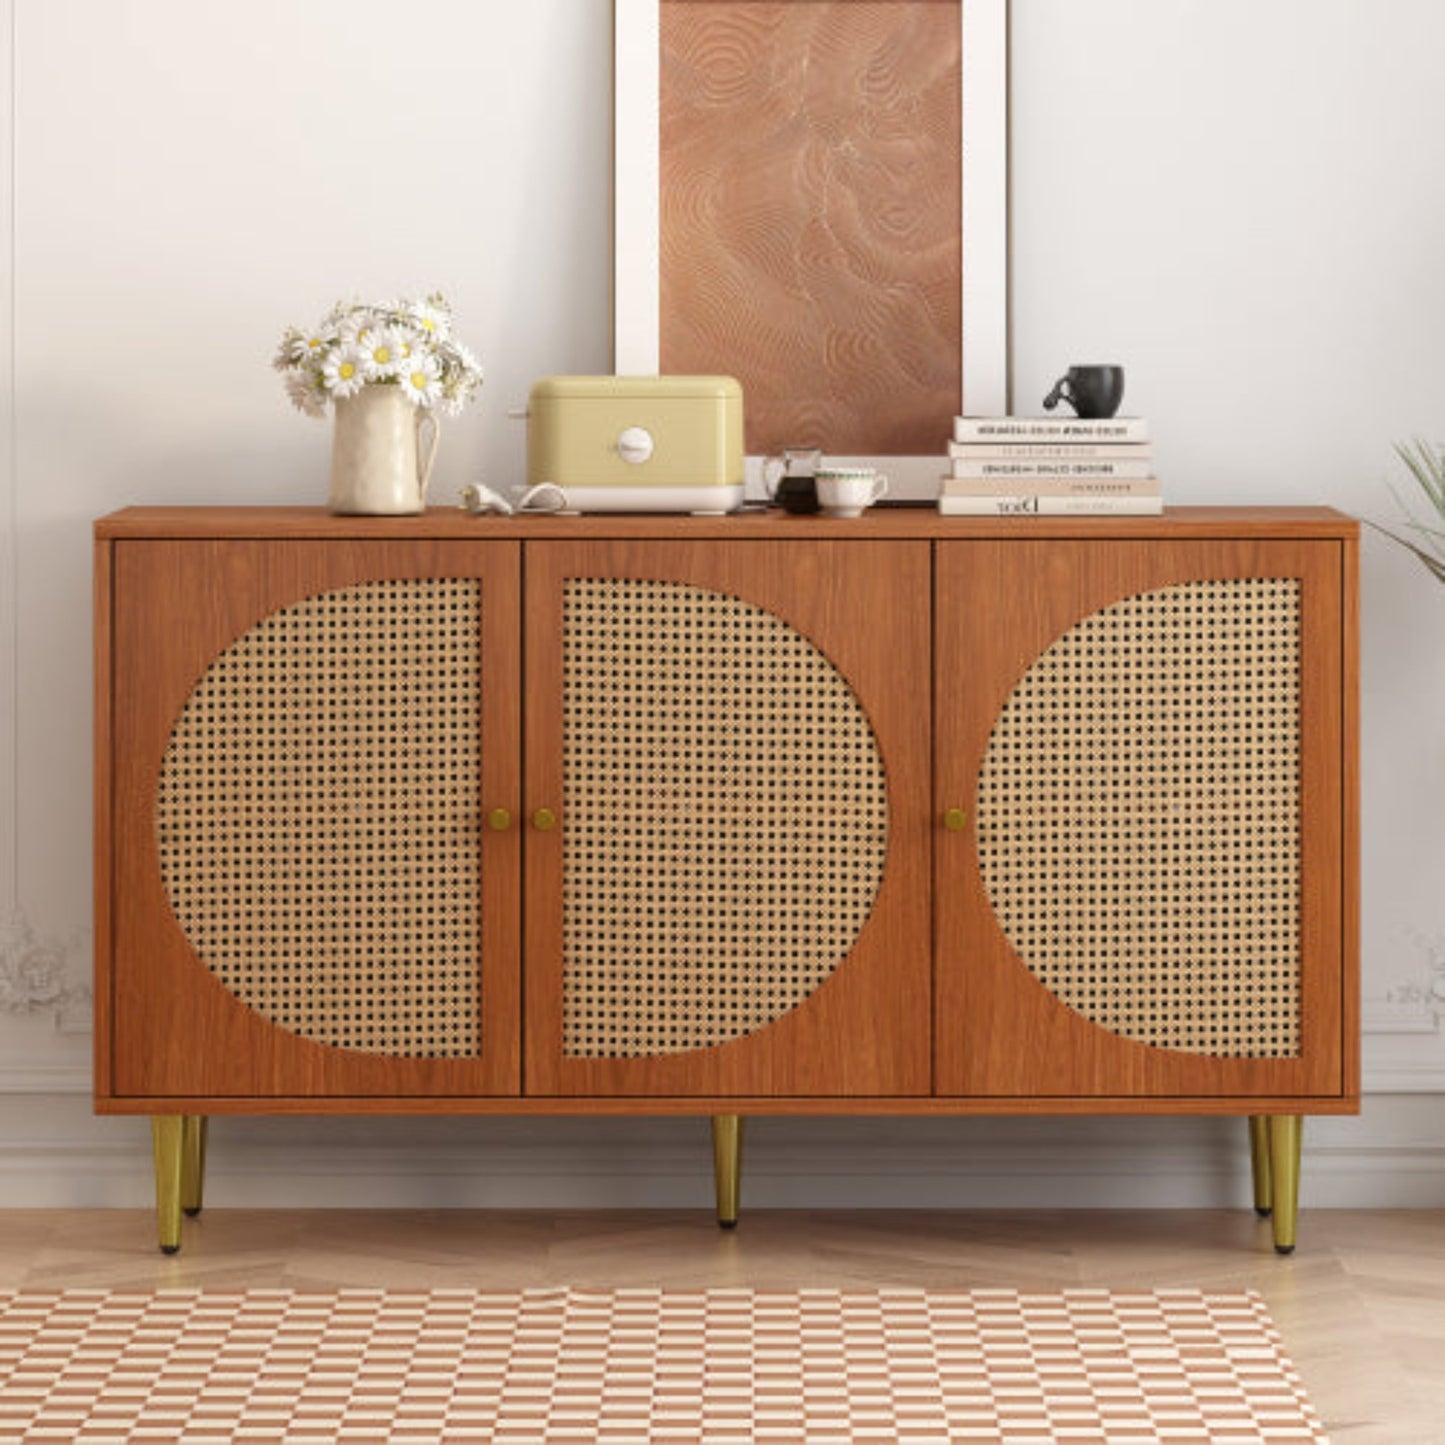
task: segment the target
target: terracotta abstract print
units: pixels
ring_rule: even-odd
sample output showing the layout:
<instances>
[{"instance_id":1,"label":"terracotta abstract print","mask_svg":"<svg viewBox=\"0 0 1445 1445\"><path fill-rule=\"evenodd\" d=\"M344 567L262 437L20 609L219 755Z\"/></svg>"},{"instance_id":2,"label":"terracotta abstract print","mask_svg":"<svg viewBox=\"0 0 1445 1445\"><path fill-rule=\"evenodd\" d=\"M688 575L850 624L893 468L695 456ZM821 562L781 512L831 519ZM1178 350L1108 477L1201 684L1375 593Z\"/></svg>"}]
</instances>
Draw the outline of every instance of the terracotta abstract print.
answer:
<instances>
[{"instance_id":1,"label":"terracotta abstract print","mask_svg":"<svg viewBox=\"0 0 1445 1445\"><path fill-rule=\"evenodd\" d=\"M960 409L960 9L958 0L665 0L661 7L661 365L664 373L733 374L743 383L748 451L772 453L784 445L818 445L835 454L926 454L939 452Z\"/></svg>"}]
</instances>

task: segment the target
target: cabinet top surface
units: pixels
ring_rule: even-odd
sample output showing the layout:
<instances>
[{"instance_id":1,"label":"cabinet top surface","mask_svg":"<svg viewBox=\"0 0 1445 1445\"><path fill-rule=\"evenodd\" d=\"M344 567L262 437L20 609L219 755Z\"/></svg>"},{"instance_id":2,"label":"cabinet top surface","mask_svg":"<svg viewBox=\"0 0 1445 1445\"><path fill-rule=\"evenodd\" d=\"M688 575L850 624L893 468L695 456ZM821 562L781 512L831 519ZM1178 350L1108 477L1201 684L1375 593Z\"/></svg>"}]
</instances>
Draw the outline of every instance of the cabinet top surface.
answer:
<instances>
[{"instance_id":1,"label":"cabinet top surface","mask_svg":"<svg viewBox=\"0 0 1445 1445\"><path fill-rule=\"evenodd\" d=\"M981 518L942 517L929 506L878 508L861 518L846 520L759 510L718 517L660 514L529 515L520 517L476 516L454 507L433 507L420 516L336 516L319 507L135 506L98 518L94 533L101 539L219 538L522 540L666 538L672 540L979 538L1000 539L1072 538L1253 537L1353 539L1358 533L1358 521L1332 508L1319 506L1192 506L1167 508L1161 517Z\"/></svg>"}]
</instances>

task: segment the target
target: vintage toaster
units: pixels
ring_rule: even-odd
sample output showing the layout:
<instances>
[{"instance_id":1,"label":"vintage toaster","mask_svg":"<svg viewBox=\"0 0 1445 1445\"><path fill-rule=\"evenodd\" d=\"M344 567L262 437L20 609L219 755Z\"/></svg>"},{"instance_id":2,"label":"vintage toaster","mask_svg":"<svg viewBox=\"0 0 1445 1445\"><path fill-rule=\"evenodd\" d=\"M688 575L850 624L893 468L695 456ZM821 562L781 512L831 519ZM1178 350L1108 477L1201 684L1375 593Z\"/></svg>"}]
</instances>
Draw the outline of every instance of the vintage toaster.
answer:
<instances>
[{"instance_id":1,"label":"vintage toaster","mask_svg":"<svg viewBox=\"0 0 1445 1445\"><path fill-rule=\"evenodd\" d=\"M723 376L557 376L540 379L531 388L528 410L527 485L550 482L564 490L569 508L584 512L687 512L716 515L734 510L742 503L744 487L742 392L738 380Z\"/></svg>"}]
</instances>

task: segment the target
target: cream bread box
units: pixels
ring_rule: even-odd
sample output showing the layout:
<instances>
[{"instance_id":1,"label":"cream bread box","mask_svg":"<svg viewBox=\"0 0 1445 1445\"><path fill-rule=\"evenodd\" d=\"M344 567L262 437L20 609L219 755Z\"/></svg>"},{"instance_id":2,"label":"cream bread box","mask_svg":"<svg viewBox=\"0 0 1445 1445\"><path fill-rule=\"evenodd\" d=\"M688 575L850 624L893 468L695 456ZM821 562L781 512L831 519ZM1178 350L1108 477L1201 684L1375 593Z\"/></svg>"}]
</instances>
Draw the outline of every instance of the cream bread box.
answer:
<instances>
[{"instance_id":1,"label":"cream bread box","mask_svg":"<svg viewBox=\"0 0 1445 1445\"><path fill-rule=\"evenodd\" d=\"M557 376L540 379L531 387L528 410L528 486L550 481L565 492L568 506L583 512L687 512L716 515L734 510L742 503L744 478L742 389L731 376Z\"/></svg>"}]
</instances>

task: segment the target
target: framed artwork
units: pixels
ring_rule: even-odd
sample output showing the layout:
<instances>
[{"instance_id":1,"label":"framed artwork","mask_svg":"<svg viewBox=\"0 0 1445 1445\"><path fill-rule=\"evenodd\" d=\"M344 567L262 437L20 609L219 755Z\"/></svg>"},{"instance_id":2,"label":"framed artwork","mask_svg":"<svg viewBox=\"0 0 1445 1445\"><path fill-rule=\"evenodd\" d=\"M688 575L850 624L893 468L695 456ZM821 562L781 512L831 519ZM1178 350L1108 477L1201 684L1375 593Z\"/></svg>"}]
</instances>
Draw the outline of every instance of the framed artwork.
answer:
<instances>
[{"instance_id":1,"label":"framed artwork","mask_svg":"<svg viewBox=\"0 0 1445 1445\"><path fill-rule=\"evenodd\" d=\"M789 446L819 446L834 461L877 466L890 475L894 497L933 498L955 415L1008 412L1008 0L614 0L614 368L621 374L730 374L742 381L752 492L761 458Z\"/></svg>"}]
</instances>

